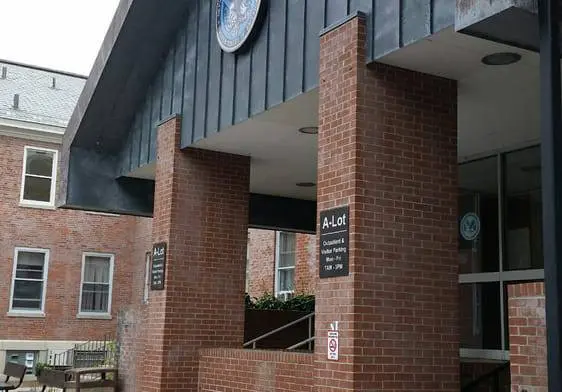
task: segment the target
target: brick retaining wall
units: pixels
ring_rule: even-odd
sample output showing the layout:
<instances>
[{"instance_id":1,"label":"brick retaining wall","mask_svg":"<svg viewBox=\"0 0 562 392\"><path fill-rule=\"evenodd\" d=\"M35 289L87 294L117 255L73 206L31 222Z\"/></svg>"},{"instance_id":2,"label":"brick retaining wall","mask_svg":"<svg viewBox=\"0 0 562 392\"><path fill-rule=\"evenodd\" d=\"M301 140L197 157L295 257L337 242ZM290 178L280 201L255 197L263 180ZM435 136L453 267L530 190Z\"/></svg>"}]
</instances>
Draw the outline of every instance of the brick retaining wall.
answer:
<instances>
[{"instance_id":1,"label":"brick retaining wall","mask_svg":"<svg viewBox=\"0 0 562 392\"><path fill-rule=\"evenodd\" d=\"M200 350L198 392L262 392L266 391L285 392L312 392L314 388L314 358L313 354L298 353L278 351L257 351L237 349L227 349L216 348Z\"/></svg>"}]
</instances>

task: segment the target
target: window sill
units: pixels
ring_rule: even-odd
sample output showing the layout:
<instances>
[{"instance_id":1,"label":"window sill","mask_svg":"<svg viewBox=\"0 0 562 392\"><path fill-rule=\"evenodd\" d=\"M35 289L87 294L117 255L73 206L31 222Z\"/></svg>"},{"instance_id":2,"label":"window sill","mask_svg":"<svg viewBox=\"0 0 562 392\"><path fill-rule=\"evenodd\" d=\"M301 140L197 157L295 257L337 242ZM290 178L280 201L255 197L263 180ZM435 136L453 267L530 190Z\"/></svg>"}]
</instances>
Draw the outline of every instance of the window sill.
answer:
<instances>
[{"instance_id":1,"label":"window sill","mask_svg":"<svg viewBox=\"0 0 562 392\"><path fill-rule=\"evenodd\" d=\"M85 214L92 215L102 216L111 217L120 217L121 215L113 213L102 212L90 211L85 211L84 210Z\"/></svg>"},{"instance_id":2,"label":"window sill","mask_svg":"<svg viewBox=\"0 0 562 392\"><path fill-rule=\"evenodd\" d=\"M15 317L34 318L45 318L45 313L43 312L23 311L9 311L7 314L8 317Z\"/></svg>"},{"instance_id":3,"label":"window sill","mask_svg":"<svg viewBox=\"0 0 562 392\"><path fill-rule=\"evenodd\" d=\"M95 313L78 313L75 318L82 319L92 319L111 320L112 318L113 317L109 314L99 313L101 314Z\"/></svg>"},{"instance_id":4,"label":"window sill","mask_svg":"<svg viewBox=\"0 0 562 392\"><path fill-rule=\"evenodd\" d=\"M56 207L53 205L49 205L35 204L31 202L20 202L19 205L20 207L25 208L45 209L46 210L56 210Z\"/></svg>"},{"instance_id":5,"label":"window sill","mask_svg":"<svg viewBox=\"0 0 562 392\"><path fill-rule=\"evenodd\" d=\"M459 353L461 361L509 361L509 357L510 353L508 350L480 349L472 349L460 348Z\"/></svg>"}]
</instances>

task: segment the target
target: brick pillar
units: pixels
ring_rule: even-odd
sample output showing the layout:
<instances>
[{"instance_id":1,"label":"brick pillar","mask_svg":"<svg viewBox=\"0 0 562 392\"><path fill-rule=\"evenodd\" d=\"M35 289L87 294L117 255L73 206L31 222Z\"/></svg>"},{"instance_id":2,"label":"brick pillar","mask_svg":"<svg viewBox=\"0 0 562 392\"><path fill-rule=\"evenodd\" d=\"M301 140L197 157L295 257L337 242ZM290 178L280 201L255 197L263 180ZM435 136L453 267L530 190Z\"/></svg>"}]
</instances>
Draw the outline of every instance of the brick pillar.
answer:
<instances>
[{"instance_id":1,"label":"brick pillar","mask_svg":"<svg viewBox=\"0 0 562 392\"><path fill-rule=\"evenodd\" d=\"M320 41L320 68L318 162L318 211L349 204L350 212L349 276L318 279L316 318L316 387L318 392L335 391L459 391L459 369L457 219L457 157L456 82L381 64L365 65L366 31L364 17L360 15L323 34ZM327 334L331 321L340 322L340 361L327 360Z\"/></svg>"},{"instance_id":2,"label":"brick pillar","mask_svg":"<svg viewBox=\"0 0 562 392\"><path fill-rule=\"evenodd\" d=\"M543 283L527 283L523 284L508 285L509 328L511 387L511 392L548 392L547 363L546 324L545 315L545 296Z\"/></svg>"},{"instance_id":3,"label":"brick pillar","mask_svg":"<svg viewBox=\"0 0 562 392\"><path fill-rule=\"evenodd\" d=\"M243 342L244 294L248 217L250 160L246 157L193 149L180 151L180 119L174 116L158 128L155 196L153 226L153 243L168 242L164 291L151 291L147 314L145 338L145 353L142 363L143 380L142 391L153 392L197 391L198 349L205 347L241 347Z\"/></svg>"}]
</instances>

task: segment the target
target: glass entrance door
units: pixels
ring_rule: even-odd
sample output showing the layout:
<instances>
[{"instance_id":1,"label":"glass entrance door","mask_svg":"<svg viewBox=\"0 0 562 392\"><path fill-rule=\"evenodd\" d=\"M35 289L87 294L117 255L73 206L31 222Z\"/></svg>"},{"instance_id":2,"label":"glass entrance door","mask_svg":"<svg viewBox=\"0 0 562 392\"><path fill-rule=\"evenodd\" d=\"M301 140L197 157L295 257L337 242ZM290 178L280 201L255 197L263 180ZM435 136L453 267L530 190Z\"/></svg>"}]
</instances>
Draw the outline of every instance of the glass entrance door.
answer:
<instances>
[{"instance_id":1,"label":"glass entrance door","mask_svg":"<svg viewBox=\"0 0 562 392\"><path fill-rule=\"evenodd\" d=\"M499 272L500 257L499 252L499 203L497 157L494 157L472 162L460 167L461 190L459 201L459 256L461 280L460 294L461 348L471 350L502 350Z\"/></svg>"},{"instance_id":2,"label":"glass entrance door","mask_svg":"<svg viewBox=\"0 0 562 392\"><path fill-rule=\"evenodd\" d=\"M487 158L464 163L459 166L460 195L459 200L459 261L461 348L461 358L468 360L509 360L509 337L507 307L507 285L514 282L544 280L542 248L542 215L540 176L540 147L535 147L495 155Z\"/></svg>"}]
</instances>

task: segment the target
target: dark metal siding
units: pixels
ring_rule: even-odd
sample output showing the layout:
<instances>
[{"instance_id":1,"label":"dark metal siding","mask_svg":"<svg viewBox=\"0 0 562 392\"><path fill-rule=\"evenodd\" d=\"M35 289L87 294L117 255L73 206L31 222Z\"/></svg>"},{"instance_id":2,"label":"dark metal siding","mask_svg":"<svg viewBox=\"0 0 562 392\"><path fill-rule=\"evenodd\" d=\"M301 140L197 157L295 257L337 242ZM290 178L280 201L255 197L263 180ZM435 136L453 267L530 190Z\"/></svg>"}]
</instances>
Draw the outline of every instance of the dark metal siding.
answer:
<instances>
[{"instance_id":1,"label":"dark metal siding","mask_svg":"<svg viewBox=\"0 0 562 392\"><path fill-rule=\"evenodd\" d=\"M247 50L234 54L223 53L216 40L214 0L197 0L168 52L148 89L144 104L139 108L123 147L130 152L122 152L121 175L155 159L156 124L171 113L179 112L183 115L181 146L185 147L314 88L318 85L319 32L358 10L367 14L368 32L367 58L369 62L454 24L455 2L450 0L270 0L266 2L268 9L258 34Z\"/></svg>"}]
</instances>

